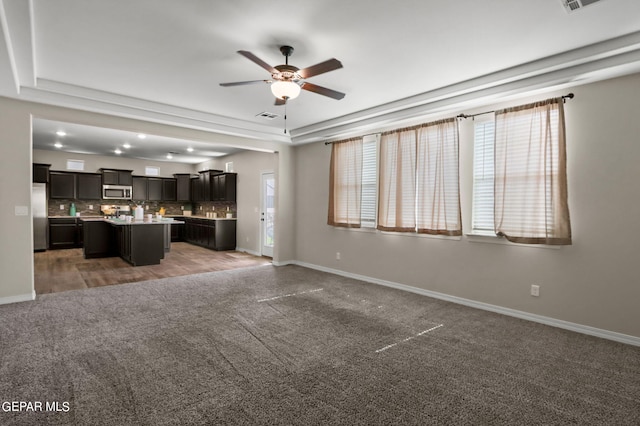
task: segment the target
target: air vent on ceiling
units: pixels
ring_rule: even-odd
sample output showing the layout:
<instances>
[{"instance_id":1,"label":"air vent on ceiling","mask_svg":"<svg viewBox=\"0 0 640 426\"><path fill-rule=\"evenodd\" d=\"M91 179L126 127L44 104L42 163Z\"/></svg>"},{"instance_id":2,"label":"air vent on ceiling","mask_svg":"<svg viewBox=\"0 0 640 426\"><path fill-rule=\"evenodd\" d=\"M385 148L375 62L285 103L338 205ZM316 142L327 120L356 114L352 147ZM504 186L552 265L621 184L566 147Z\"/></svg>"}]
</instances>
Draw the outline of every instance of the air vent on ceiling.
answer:
<instances>
[{"instance_id":1,"label":"air vent on ceiling","mask_svg":"<svg viewBox=\"0 0 640 426\"><path fill-rule=\"evenodd\" d=\"M267 112L262 112L256 115L256 117L258 117L263 118L268 120L272 120L278 117L278 115L273 113Z\"/></svg>"},{"instance_id":2,"label":"air vent on ceiling","mask_svg":"<svg viewBox=\"0 0 640 426\"><path fill-rule=\"evenodd\" d=\"M560 0L567 11L568 12L573 12L577 10L590 5L598 2L602 0Z\"/></svg>"}]
</instances>

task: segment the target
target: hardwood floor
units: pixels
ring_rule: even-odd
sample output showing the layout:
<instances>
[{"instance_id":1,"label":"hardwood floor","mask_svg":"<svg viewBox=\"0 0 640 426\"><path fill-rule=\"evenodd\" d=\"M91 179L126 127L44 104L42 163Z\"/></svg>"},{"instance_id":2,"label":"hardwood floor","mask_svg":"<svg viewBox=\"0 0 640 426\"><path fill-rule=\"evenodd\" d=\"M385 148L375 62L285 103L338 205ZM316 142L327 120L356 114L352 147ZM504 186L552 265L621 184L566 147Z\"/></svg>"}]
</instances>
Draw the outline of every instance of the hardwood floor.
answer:
<instances>
[{"instance_id":1,"label":"hardwood floor","mask_svg":"<svg viewBox=\"0 0 640 426\"><path fill-rule=\"evenodd\" d=\"M134 267L118 257L95 259L84 259L82 249L51 250L34 253L34 277L36 294L41 294L141 281L170 277L270 264L271 258L259 257L238 251L214 251L183 242L177 242L171 244L171 251L166 254L160 265Z\"/></svg>"}]
</instances>

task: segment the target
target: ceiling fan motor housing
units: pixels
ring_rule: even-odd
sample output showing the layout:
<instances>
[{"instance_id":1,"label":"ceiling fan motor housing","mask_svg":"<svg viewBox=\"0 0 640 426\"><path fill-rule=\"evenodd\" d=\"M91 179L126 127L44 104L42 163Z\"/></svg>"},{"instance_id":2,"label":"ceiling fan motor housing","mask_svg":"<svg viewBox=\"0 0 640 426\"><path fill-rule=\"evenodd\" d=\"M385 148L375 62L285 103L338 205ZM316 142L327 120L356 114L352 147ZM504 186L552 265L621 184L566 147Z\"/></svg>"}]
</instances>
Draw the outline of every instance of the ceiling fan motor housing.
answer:
<instances>
[{"instance_id":1,"label":"ceiling fan motor housing","mask_svg":"<svg viewBox=\"0 0 640 426\"><path fill-rule=\"evenodd\" d=\"M280 72L276 73L273 73L272 76L274 80L288 81L292 81L296 82L303 78L298 74L299 68L289 65L278 65L273 67Z\"/></svg>"}]
</instances>

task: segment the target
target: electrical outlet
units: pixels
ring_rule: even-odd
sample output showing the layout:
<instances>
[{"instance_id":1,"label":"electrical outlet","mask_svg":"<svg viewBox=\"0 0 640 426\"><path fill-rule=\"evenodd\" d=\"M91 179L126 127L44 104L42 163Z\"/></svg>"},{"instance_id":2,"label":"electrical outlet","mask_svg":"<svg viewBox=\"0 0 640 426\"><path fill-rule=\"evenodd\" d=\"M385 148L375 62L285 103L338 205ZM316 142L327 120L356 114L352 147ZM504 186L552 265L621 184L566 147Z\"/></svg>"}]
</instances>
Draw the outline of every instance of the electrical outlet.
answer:
<instances>
[{"instance_id":1,"label":"electrical outlet","mask_svg":"<svg viewBox=\"0 0 640 426\"><path fill-rule=\"evenodd\" d=\"M145 210L148 210L149 209L149 205L146 205L145 208Z\"/></svg>"},{"instance_id":2,"label":"electrical outlet","mask_svg":"<svg viewBox=\"0 0 640 426\"><path fill-rule=\"evenodd\" d=\"M203 210L203 206L200 206L200 210Z\"/></svg>"},{"instance_id":3,"label":"electrical outlet","mask_svg":"<svg viewBox=\"0 0 640 426\"><path fill-rule=\"evenodd\" d=\"M533 284L535 285L531 285L531 295L537 297L539 297L540 289L540 287L541 286Z\"/></svg>"},{"instance_id":4,"label":"electrical outlet","mask_svg":"<svg viewBox=\"0 0 640 426\"><path fill-rule=\"evenodd\" d=\"M184 206L181 206L181 210L184 211Z\"/></svg>"},{"instance_id":5,"label":"electrical outlet","mask_svg":"<svg viewBox=\"0 0 640 426\"><path fill-rule=\"evenodd\" d=\"M341 260L341 254L340 252L336 252L336 260Z\"/></svg>"},{"instance_id":6,"label":"electrical outlet","mask_svg":"<svg viewBox=\"0 0 640 426\"><path fill-rule=\"evenodd\" d=\"M93 205L90 205L88 206L89 210L93 210Z\"/></svg>"},{"instance_id":7,"label":"electrical outlet","mask_svg":"<svg viewBox=\"0 0 640 426\"><path fill-rule=\"evenodd\" d=\"M65 209L65 205L61 204L60 206L60 210L64 210Z\"/></svg>"}]
</instances>

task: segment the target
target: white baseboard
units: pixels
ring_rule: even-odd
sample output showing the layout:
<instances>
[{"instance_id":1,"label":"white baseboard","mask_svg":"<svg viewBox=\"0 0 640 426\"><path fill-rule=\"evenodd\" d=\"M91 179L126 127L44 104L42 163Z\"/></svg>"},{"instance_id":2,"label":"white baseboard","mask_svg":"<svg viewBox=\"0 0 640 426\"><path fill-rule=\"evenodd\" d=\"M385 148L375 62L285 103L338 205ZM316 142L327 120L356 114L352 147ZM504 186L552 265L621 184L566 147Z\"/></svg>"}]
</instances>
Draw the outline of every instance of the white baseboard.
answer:
<instances>
[{"instance_id":1,"label":"white baseboard","mask_svg":"<svg viewBox=\"0 0 640 426\"><path fill-rule=\"evenodd\" d=\"M21 302L30 301L35 300L36 297L35 290L30 294L26 294L13 296L5 297L0 298L0 305Z\"/></svg>"},{"instance_id":2,"label":"white baseboard","mask_svg":"<svg viewBox=\"0 0 640 426\"><path fill-rule=\"evenodd\" d=\"M402 284L347 272L335 269L299 261L283 262L283 264L294 264L313 269L363 281L406 291L467 306L539 323L584 334L589 335L636 346L640 346L640 337L633 336L597 328L543 316L499 306L485 303L410 286Z\"/></svg>"},{"instance_id":3,"label":"white baseboard","mask_svg":"<svg viewBox=\"0 0 640 426\"><path fill-rule=\"evenodd\" d=\"M236 251L247 253L256 256L261 256L261 253L260 253L256 251L239 247L236 247Z\"/></svg>"},{"instance_id":4,"label":"white baseboard","mask_svg":"<svg viewBox=\"0 0 640 426\"><path fill-rule=\"evenodd\" d=\"M306 266L298 262L293 260L287 260L285 261L274 261L271 263L275 266L279 266L294 265ZM311 268L311 267L309 268L314 269L316 268Z\"/></svg>"}]
</instances>

